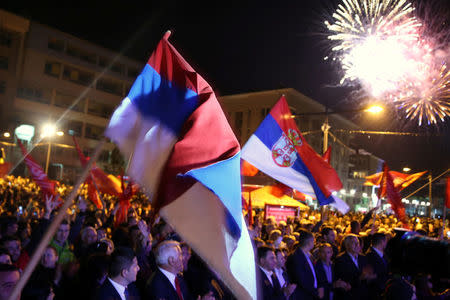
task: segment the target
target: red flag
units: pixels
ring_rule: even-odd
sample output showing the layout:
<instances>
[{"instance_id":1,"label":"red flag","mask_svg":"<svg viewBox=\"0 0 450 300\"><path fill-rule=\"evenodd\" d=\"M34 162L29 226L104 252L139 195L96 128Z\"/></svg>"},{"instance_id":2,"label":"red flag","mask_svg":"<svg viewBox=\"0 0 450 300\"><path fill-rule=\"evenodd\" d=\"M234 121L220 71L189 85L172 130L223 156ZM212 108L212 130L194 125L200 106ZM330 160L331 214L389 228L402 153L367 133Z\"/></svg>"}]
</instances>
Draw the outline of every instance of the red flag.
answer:
<instances>
[{"instance_id":1,"label":"red flag","mask_svg":"<svg viewBox=\"0 0 450 300\"><path fill-rule=\"evenodd\" d=\"M0 163L0 178L1 178L8 174L12 166L11 163L7 162L3 162L5 163Z\"/></svg>"},{"instance_id":2,"label":"red flag","mask_svg":"<svg viewBox=\"0 0 450 300\"><path fill-rule=\"evenodd\" d=\"M37 164L31 156L26 150L22 143L21 143L20 139L17 139L19 145L24 156L25 162L35 183L39 186L43 194L43 195L54 196L56 195L55 188L55 182L48 179L47 176L39 164Z\"/></svg>"},{"instance_id":3,"label":"red flag","mask_svg":"<svg viewBox=\"0 0 450 300\"><path fill-rule=\"evenodd\" d=\"M428 171L418 172L420 173L408 174L402 173L395 171L389 171L389 173L392 177L395 188L399 191L403 190L405 188L411 184L427 172ZM370 186L380 186L381 180L382 180L383 172L380 172L366 177L366 181L363 185ZM384 192L381 196L383 197L385 196Z\"/></svg>"},{"instance_id":4,"label":"red flag","mask_svg":"<svg viewBox=\"0 0 450 300\"><path fill-rule=\"evenodd\" d=\"M288 195L286 196L292 197L293 191L294 190L290 187L282 183L277 183L276 185L270 186L269 192L273 195L277 197L281 197L284 195Z\"/></svg>"},{"instance_id":5,"label":"red flag","mask_svg":"<svg viewBox=\"0 0 450 300\"><path fill-rule=\"evenodd\" d=\"M391 207L394 212L396 216L403 224L406 229L408 226L407 222L406 217L405 209L401 200L402 200L398 190L395 186L392 174L389 172L389 168L385 162L383 165L383 174L380 185L380 189L378 191L378 196L380 199L383 194L386 194L388 202L391 204Z\"/></svg>"},{"instance_id":6,"label":"red flag","mask_svg":"<svg viewBox=\"0 0 450 300\"><path fill-rule=\"evenodd\" d=\"M87 184L88 190L88 197L91 202L99 209L103 209L103 205L100 199L97 189L93 180L92 173L92 169L87 177L86 176L85 184ZM75 144L75 147L79 156L80 161L83 167L85 167L89 161L89 157L87 157L83 154L75 137L76 136L73 136L73 140Z\"/></svg>"},{"instance_id":7,"label":"red flag","mask_svg":"<svg viewBox=\"0 0 450 300\"><path fill-rule=\"evenodd\" d=\"M123 175L122 177L122 187L121 185L123 192L119 197L119 208L116 215L115 223L115 227L116 227L123 223L127 221L127 219L128 211L131 205L130 202L131 199L134 194L133 191L133 186L132 182L129 182L126 188L124 188L124 184Z\"/></svg>"},{"instance_id":8,"label":"red flag","mask_svg":"<svg viewBox=\"0 0 450 300\"><path fill-rule=\"evenodd\" d=\"M322 155L323 160L329 164L331 164L331 146L329 146L326 151L323 155L323 157Z\"/></svg>"},{"instance_id":9,"label":"red flag","mask_svg":"<svg viewBox=\"0 0 450 300\"><path fill-rule=\"evenodd\" d=\"M241 159L241 175L246 176L255 176L258 172L259 170L251 164L245 160Z\"/></svg>"},{"instance_id":10,"label":"red flag","mask_svg":"<svg viewBox=\"0 0 450 300\"><path fill-rule=\"evenodd\" d=\"M446 182L446 206L449 210L450 208L450 177L447 177Z\"/></svg>"}]
</instances>

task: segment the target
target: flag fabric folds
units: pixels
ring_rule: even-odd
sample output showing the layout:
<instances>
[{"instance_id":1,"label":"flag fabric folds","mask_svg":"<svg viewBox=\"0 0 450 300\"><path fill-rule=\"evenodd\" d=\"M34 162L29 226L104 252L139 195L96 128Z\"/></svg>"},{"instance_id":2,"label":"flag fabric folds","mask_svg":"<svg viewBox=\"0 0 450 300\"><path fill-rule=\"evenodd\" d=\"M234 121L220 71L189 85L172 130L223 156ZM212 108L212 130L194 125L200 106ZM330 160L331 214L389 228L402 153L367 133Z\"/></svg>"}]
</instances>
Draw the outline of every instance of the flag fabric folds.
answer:
<instances>
[{"instance_id":1,"label":"flag fabric folds","mask_svg":"<svg viewBox=\"0 0 450 300\"><path fill-rule=\"evenodd\" d=\"M263 172L288 186L317 199L320 205L333 204L340 202L340 206L345 214L345 203L332 195L332 191L337 191L342 188L342 184L335 170L321 157L310 147L298 129L293 119L286 100L284 96L282 96L245 145L242 150L242 158L250 163Z\"/></svg>"},{"instance_id":2,"label":"flag fabric folds","mask_svg":"<svg viewBox=\"0 0 450 300\"><path fill-rule=\"evenodd\" d=\"M40 188L43 196L55 196L56 194L55 188L57 183L48 179L47 175L42 168L31 156L27 151L24 146L18 138L17 140L18 144L24 156L24 159L33 180Z\"/></svg>"},{"instance_id":3,"label":"flag fabric folds","mask_svg":"<svg viewBox=\"0 0 450 300\"><path fill-rule=\"evenodd\" d=\"M378 191L378 198L382 198L385 194L388 201L391 205L391 207L394 212L396 216L403 224L405 228L408 228L408 224L406 219L406 215L405 208L401 200L402 200L399 191L396 187L395 188L393 175L389 171L389 169L386 163L383 163L383 170L380 184L380 188Z\"/></svg>"},{"instance_id":4,"label":"flag fabric folds","mask_svg":"<svg viewBox=\"0 0 450 300\"><path fill-rule=\"evenodd\" d=\"M240 170L240 146L229 125L211 87L184 59L168 41L170 32L165 34L142 71L134 83L128 95L114 113L105 134L116 143L126 157L130 159L128 174L151 195L153 206L158 209L160 214L205 261L221 278L238 299L257 299L253 250L242 213Z\"/></svg>"},{"instance_id":5,"label":"flag fabric folds","mask_svg":"<svg viewBox=\"0 0 450 300\"><path fill-rule=\"evenodd\" d=\"M393 179L393 183L395 187L399 192L411 184L418 179L428 171L419 172L412 174L407 174L395 171L389 171L389 173ZM370 186L380 186L382 180L383 172L380 172L366 177L366 181L363 185ZM385 197L385 193L380 196Z\"/></svg>"},{"instance_id":6,"label":"flag fabric folds","mask_svg":"<svg viewBox=\"0 0 450 300\"><path fill-rule=\"evenodd\" d=\"M445 200L446 206L449 210L450 208L450 177L447 177L446 180L446 193Z\"/></svg>"},{"instance_id":7,"label":"flag fabric folds","mask_svg":"<svg viewBox=\"0 0 450 300\"><path fill-rule=\"evenodd\" d=\"M246 176L250 176L250 177L254 176L258 173L258 169L246 161L245 160L241 160L241 175Z\"/></svg>"}]
</instances>

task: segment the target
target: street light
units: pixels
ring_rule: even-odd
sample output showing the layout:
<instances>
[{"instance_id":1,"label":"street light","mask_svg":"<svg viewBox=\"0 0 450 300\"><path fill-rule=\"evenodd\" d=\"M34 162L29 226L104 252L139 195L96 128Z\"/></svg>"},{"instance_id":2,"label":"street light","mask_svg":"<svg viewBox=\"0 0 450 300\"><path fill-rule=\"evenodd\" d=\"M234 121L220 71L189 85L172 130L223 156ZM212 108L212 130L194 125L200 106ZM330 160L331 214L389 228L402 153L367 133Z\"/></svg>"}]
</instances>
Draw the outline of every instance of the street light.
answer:
<instances>
[{"instance_id":1,"label":"street light","mask_svg":"<svg viewBox=\"0 0 450 300\"><path fill-rule=\"evenodd\" d=\"M41 138L48 138L48 147L47 152L45 169L45 173L48 174L48 170L50 158L51 150L51 140L49 139L55 135L59 136L63 136L65 132L59 131L57 131L56 126L52 124L47 124L46 124L42 127Z\"/></svg>"},{"instance_id":2,"label":"street light","mask_svg":"<svg viewBox=\"0 0 450 300\"><path fill-rule=\"evenodd\" d=\"M8 138L12 135L8 132L4 132L3 135L5 138Z\"/></svg>"},{"instance_id":3,"label":"street light","mask_svg":"<svg viewBox=\"0 0 450 300\"><path fill-rule=\"evenodd\" d=\"M411 168L407 167L404 167L403 170L403 172L407 173L411 171Z\"/></svg>"}]
</instances>

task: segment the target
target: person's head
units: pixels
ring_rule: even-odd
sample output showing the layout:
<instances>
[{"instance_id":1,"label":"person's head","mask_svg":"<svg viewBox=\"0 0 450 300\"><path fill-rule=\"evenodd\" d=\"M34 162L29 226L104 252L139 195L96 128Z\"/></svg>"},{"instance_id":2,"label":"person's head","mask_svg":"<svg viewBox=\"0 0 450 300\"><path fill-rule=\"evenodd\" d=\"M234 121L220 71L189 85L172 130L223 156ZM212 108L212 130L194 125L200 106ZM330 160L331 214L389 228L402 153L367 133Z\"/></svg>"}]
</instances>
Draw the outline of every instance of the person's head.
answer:
<instances>
[{"instance_id":1,"label":"person's head","mask_svg":"<svg viewBox=\"0 0 450 300\"><path fill-rule=\"evenodd\" d=\"M181 243L180 246L182 254L183 260L183 269L186 270L187 270L189 260L191 257L191 248L185 243Z\"/></svg>"},{"instance_id":2,"label":"person's head","mask_svg":"<svg viewBox=\"0 0 450 300\"><path fill-rule=\"evenodd\" d=\"M272 247L264 246L257 248L257 253L259 265L263 268L269 271L273 271L277 264L277 261L274 250Z\"/></svg>"},{"instance_id":3,"label":"person's head","mask_svg":"<svg viewBox=\"0 0 450 300\"><path fill-rule=\"evenodd\" d=\"M3 248L0 248L0 264L12 264L11 257L7 249Z\"/></svg>"},{"instance_id":4,"label":"person's head","mask_svg":"<svg viewBox=\"0 0 450 300\"><path fill-rule=\"evenodd\" d=\"M274 243L278 244L280 243L282 238L282 234L280 230L276 229L274 230L272 230L269 234L269 240L273 241Z\"/></svg>"},{"instance_id":5,"label":"person's head","mask_svg":"<svg viewBox=\"0 0 450 300\"><path fill-rule=\"evenodd\" d=\"M375 233L372 237L371 243L372 247L374 247L381 251L384 251L386 247L387 243L387 239L385 234L383 233Z\"/></svg>"},{"instance_id":6,"label":"person's head","mask_svg":"<svg viewBox=\"0 0 450 300\"><path fill-rule=\"evenodd\" d=\"M320 260L328 264L331 262L331 259L333 255L333 251L331 245L327 243L324 243L320 245L318 249L318 255Z\"/></svg>"},{"instance_id":7,"label":"person's head","mask_svg":"<svg viewBox=\"0 0 450 300\"><path fill-rule=\"evenodd\" d=\"M97 232L95 228L91 226L88 226L84 228L83 229L81 232L81 239L84 245L88 246L96 242L97 242Z\"/></svg>"},{"instance_id":8,"label":"person's head","mask_svg":"<svg viewBox=\"0 0 450 300\"><path fill-rule=\"evenodd\" d=\"M303 249L302 250L307 252L311 251L314 247L314 238L313 234L309 231L303 229L299 229L299 234L298 246Z\"/></svg>"},{"instance_id":9,"label":"person's head","mask_svg":"<svg viewBox=\"0 0 450 300\"><path fill-rule=\"evenodd\" d=\"M97 240L100 241L103 239L108 237L107 234L107 229L102 227L98 229L97 230Z\"/></svg>"},{"instance_id":10,"label":"person's head","mask_svg":"<svg viewBox=\"0 0 450 300\"><path fill-rule=\"evenodd\" d=\"M2 236L15 236L18 230L18 224L16 218L12 217L8 217L4 225L2 234L4 235Z\"/></svg>"},{"instance_id":11,"label":"person's head","mask_svg":"<svg viewBox=\"0 0 450 300\"><path fill-rule=\"evenodd\" d=\"M335 231L330 227L326 226L324 227L323 227L321 231L321 236L322 234L323 239L326 243L333 244L335 243L336 235Z\"/></svg>"},{"instance_id":12,"label":"person's head","mask_svg":"<svg viewBox=\"0 0 450 300\"><path fill-rule=\"evenodd\" d=\"M276 262L276 267L279 268L283 268L285 267L286 259L286 255L283 250L279 249L277 249L275 250Z\"/></svg>"},{"instance_id":13,"label":"person's head","mask_svg":"<svg viewBox=\"0 0 450 300\"><path fill-rule=\"evenodd\" d=\"M385 298L383 299L390 300L404 299L407 300L413 300L417 299L416 297L415 290L415 286L403 279L399 279L396 278L389 280L386 285L385 292Z\"/></svg>"},{"instance_id":14,"label":"person's head","mask_svg":"<svg viewBox=\"0 0 450 300\"><path fill-rule=\"evenodd\" d=\"M55 248L51 246L47 246L47 247L45 250L41 259L41 264L46 268L52 268L52 269L56 267L56 264L58 260L58 257L57 252Z\"/></svg>"},{"instance_id":15,"label":"person's head","mask_svg":"<svg viewBox=\"0 0 450 300\"><path fill-rule=\"evenodd\" d=\"M131 248L123 247L117 247L111 255L111 259L109 271L109 276L113 279L119 282L125 286L135 281L139 268L136 256L134 252Z\"/></svg>"},{"instance_id":16,"label":"person's head","mask_svg":"<svg viewBox=\"0 0 450 300\"><path fill-rule=\"evenodd\" d=\"M54 240L61 245L65 243L69 235L70 231L70 226L67 220L63 220L58 228L58 229L55 235Z\"/></svg>"},{"instance_id":17,"label":"person's head","mask_svg":"<svg viewBox=\"0 0 450 300\"><path fill-rule=\"evenodd\" d=\"M107 255L111 255L113 253L114 249L114 244L112 240L107 238L104 238L100 240L101 243L105 243L107 246L106 253Z\"/></svg>"},{"instance_id":18,"label":"person's head","mask_svg":"<svg viewBox=\"0 0 450 300\"><path fill-rule=\"evenodd\" d=\"M356 234L349 234L345 236L342 242L344 247L345 251L351 254L351 255L355 255L359 254L360 249L359 240Z\"/></svg>"},{"instance_id":19,"label":"person's head","mask_svg":"<svg viewBox=\"0 0 450 300\"><path fill-rule=\"evenodd\" d=\"M12 261L12 262L16 262L18 259L21 253L21 244L20 240L16 237L6 237L2 239L1 246L7 250L9 254Z\"/></svg>"},{"instance_id":20,"label":"person's head","mask_svg":"<svg viewBox=\"0 0 450 300\"><path fill-rule=\"evenodd\" d=\"M176 275L177 274L183 271L183 261L182 252L180 247L180 243L176 241L168 240L169 241L164 241L159 244L155 250L155 254L156 260L157 265L166 270Z\"/></svg>"},{"instance_id":21,"label":"person's head","mask_svg":"<svg viewBox=\"0 0 450 300\"><path fill-rule=\"evenodd\" d=\"M17 267L14 266L9 264L0 264L0 300L5 300L9 299L10 295L11 295L13 290L20 278L20 273ZM20 295L16 299L20 299Z\"/></svg>"},{"instance_id":22,"label":"person's head","mask_svg":"<svg viewBox=\"0 0 450 300\"><path fill-rule=\"evenodd\" d=\"M358 235L361 229L360 224L358 221L354 220L352 221L351 221L350 225L351 229L351 233L354 234Z\"/></svg>"}]
</instances>

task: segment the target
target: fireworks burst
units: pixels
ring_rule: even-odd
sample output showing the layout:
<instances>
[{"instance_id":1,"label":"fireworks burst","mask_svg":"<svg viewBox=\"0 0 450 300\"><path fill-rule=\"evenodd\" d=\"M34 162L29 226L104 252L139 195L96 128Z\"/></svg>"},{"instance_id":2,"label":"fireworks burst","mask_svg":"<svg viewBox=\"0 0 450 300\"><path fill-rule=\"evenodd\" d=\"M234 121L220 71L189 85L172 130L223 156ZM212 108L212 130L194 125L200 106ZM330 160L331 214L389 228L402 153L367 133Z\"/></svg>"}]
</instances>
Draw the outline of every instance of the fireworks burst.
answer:
<instances>
[{"instance_id":1,"label":"fireworks burst","mask_svg":"<svg viewBox=\"0 0 450 300\"><path fill-rule=\"evenodd\" d=\"M406 0L344 0L333 15L333 23L324 22L331 33L328 38L336 44L332 49L341 64L344 74L340 83L358 81L363 86L365 90L375 97L392 101L398 108L403 110L407 118L412 119L417 118L421 126L426 119L428 124L435 123L450 115L449 104L449 76L445 62L435 62L433 43L421 36L424 27L413 14L415 8Z\"/></svg>"}]
</instances>

